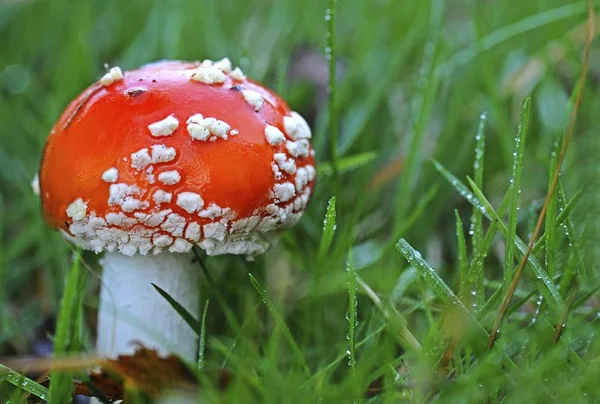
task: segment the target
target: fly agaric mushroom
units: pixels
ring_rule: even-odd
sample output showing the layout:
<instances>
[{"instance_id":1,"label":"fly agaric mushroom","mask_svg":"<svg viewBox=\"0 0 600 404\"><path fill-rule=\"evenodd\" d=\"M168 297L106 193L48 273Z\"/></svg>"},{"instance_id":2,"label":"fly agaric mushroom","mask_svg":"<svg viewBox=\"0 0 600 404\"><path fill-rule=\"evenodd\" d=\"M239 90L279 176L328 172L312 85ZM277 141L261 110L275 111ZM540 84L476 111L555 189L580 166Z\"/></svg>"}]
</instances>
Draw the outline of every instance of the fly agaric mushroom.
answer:
<instances>
[{"instance_id":1,"label":"fly agaric mushroom","mask_svg":"<svg viewBox=\"0 0 600 404\"><path fill-rule=\"evenodd\" d=\"M309 142L311 131L305 120L273 92L248 79L239 68L232 69L230 60L190 62L171 61L154 63L124 74L117 66L71 102L49 134L39 176L43 213L47 222L83 248L104 254L97 347L100 354L112 356L133 351L132 341L138 341L163 353L174 351L186 357L193 357L196 347L194 333L150 284L157 284L191 312L198 312L197 266L193 264L191 249L196 244L209 255L238 254L250 257L265 252L276 233L295 224L305 210L315 182L314 153Z\"/></svg>"}]
</instances>

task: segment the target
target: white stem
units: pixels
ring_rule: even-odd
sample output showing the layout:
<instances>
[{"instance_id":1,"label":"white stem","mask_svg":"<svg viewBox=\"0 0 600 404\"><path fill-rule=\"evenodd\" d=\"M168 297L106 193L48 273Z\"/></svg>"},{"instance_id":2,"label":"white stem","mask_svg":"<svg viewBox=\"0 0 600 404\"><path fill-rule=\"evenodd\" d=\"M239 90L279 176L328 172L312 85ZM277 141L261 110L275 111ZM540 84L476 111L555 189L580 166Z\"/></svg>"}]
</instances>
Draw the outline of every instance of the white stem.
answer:
<instances>
[{"instance_id":1,"label":"white stem","mask_svg":"<svg viewBox=\"0 0 600 404\"><path fill-rule=\"evenodd\" d=\"M162 253L155 256L137 256L129 257L116 253L106 253L103 259L103 269L98 320L97 349L99 355L113 357L119 354L132 354L135 349L135 342L141 342L145 347L158 350L161 355L176 353L189 360L195 360L198 345L195 333L172 307L154 288L152 282L164 290L192 314L196 317L199 311L198 266L192 262L193 254L169 253Z\"/></svg>"}]
</instances>

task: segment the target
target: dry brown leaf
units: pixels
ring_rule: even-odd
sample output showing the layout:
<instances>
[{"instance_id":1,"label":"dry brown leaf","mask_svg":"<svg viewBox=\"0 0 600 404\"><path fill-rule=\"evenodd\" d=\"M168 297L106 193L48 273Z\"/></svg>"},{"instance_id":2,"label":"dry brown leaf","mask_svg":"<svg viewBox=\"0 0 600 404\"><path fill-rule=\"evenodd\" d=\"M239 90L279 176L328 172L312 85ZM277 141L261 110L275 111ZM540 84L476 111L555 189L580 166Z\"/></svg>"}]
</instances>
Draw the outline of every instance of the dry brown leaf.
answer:
<instances>
[{"instance_id":1,"label":"dry brown leaf","mask_svg":"<svg viewBox=\"0 0 600 404\"><path fill-rule=\"evenodd\" d=\"M197 381L195 376L189 368L176 356L172 354L166 357L160 357L157 351L138 345L133 355L120 355L115 359L106 359L100 365L100 370L90 373L90 381L98 391L102 393L105 397L112 400L123 399L127 389L132 388L142 392L151 398L156 398L164 391L174 389L187 389L197 386ZM93 396L94 392L84 382L75 382L74 394Z\"/></svg>"}]
</instances>

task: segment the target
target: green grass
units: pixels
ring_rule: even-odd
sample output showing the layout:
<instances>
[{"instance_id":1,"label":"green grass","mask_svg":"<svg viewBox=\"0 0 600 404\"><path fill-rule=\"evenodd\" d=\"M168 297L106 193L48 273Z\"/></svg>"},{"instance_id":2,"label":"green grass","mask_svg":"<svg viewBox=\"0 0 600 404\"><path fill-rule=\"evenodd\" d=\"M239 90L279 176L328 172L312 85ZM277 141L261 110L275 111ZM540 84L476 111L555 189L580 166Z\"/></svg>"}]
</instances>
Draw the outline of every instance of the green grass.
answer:
<instances>
[{"instance_id":1,"label":"green grass","mask_svg":"<svg viewBox=\"0 0 600 404\"><path fill-rule=\"evenodd\" d=\"M104 62L129 69L160 58L194 59L229 57L250 76L279 91L293 108L309 118L318 160L318 184L309 207L300 223L264 256L251 263L232 257L198 257L202 280L202 311L190 314L167 295L161 293L199 334L200 357L184 358L203 385L193 397L216 402L514 402L600 402L599 288L600 236L600 140L600 106L598 45L592 44L588 76L571 141L541 229L491 349L488 338L529 241L555 171L576 96L584 44L581 33L587 14L586 1L543 0L478 2L442 0L408 1L240 1L211 2L17 0L0 3L0 401L21 402L27 395L50 397L52 403L67 403L72 372L53 372L49 389L4 366L15 357L30 356L41 337L32 331L50 316L59 316L54 340L56 355L91 353L99 269L96 256L83 251L80 261L63 239L44 224L37 200L30 188L48 132L68 101L101 75ZM321 57L301 72L293 69L312 55ZM223 371L232 376L225 389L218 380ZM132 402L147 402L141 392L131 391Z\"/></svg>"}]
</instances>

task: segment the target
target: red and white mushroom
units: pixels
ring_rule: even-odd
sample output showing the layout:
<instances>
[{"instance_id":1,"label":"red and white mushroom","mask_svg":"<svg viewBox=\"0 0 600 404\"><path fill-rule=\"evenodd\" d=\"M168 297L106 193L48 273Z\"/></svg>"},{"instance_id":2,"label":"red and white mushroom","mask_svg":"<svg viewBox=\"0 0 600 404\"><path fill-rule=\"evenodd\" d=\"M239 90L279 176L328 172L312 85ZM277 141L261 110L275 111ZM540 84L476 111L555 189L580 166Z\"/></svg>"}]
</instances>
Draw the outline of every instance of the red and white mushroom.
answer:
<instances>
[{"instance_id":1,"label":"red and white mushroom","mask_svg":"<svg viewBox=\"0 0 600 404\"><path fill-rule=\"evenodd\" d=\"M264 253L277 232L296 224L306 207L315 183L314 153L309 142L311 131L305 120L295 112L276 94L246 77L239 68L233 69L228 58L219 61L189 62L172 61L155 63L124 73L117 66L71 102L49 134L39 176L44 219L82 247L104 255L98 331L98 353L111 356L132 351L131 341L135 340L165 352L171 350L191 358L196 350L195 336L163 298L151 286L151 282L159 285L193 313L198 313L197 266L192 263L191 249L196 244L209 255L236 254L251 256Z\"/></svg>"}]
</instances>

